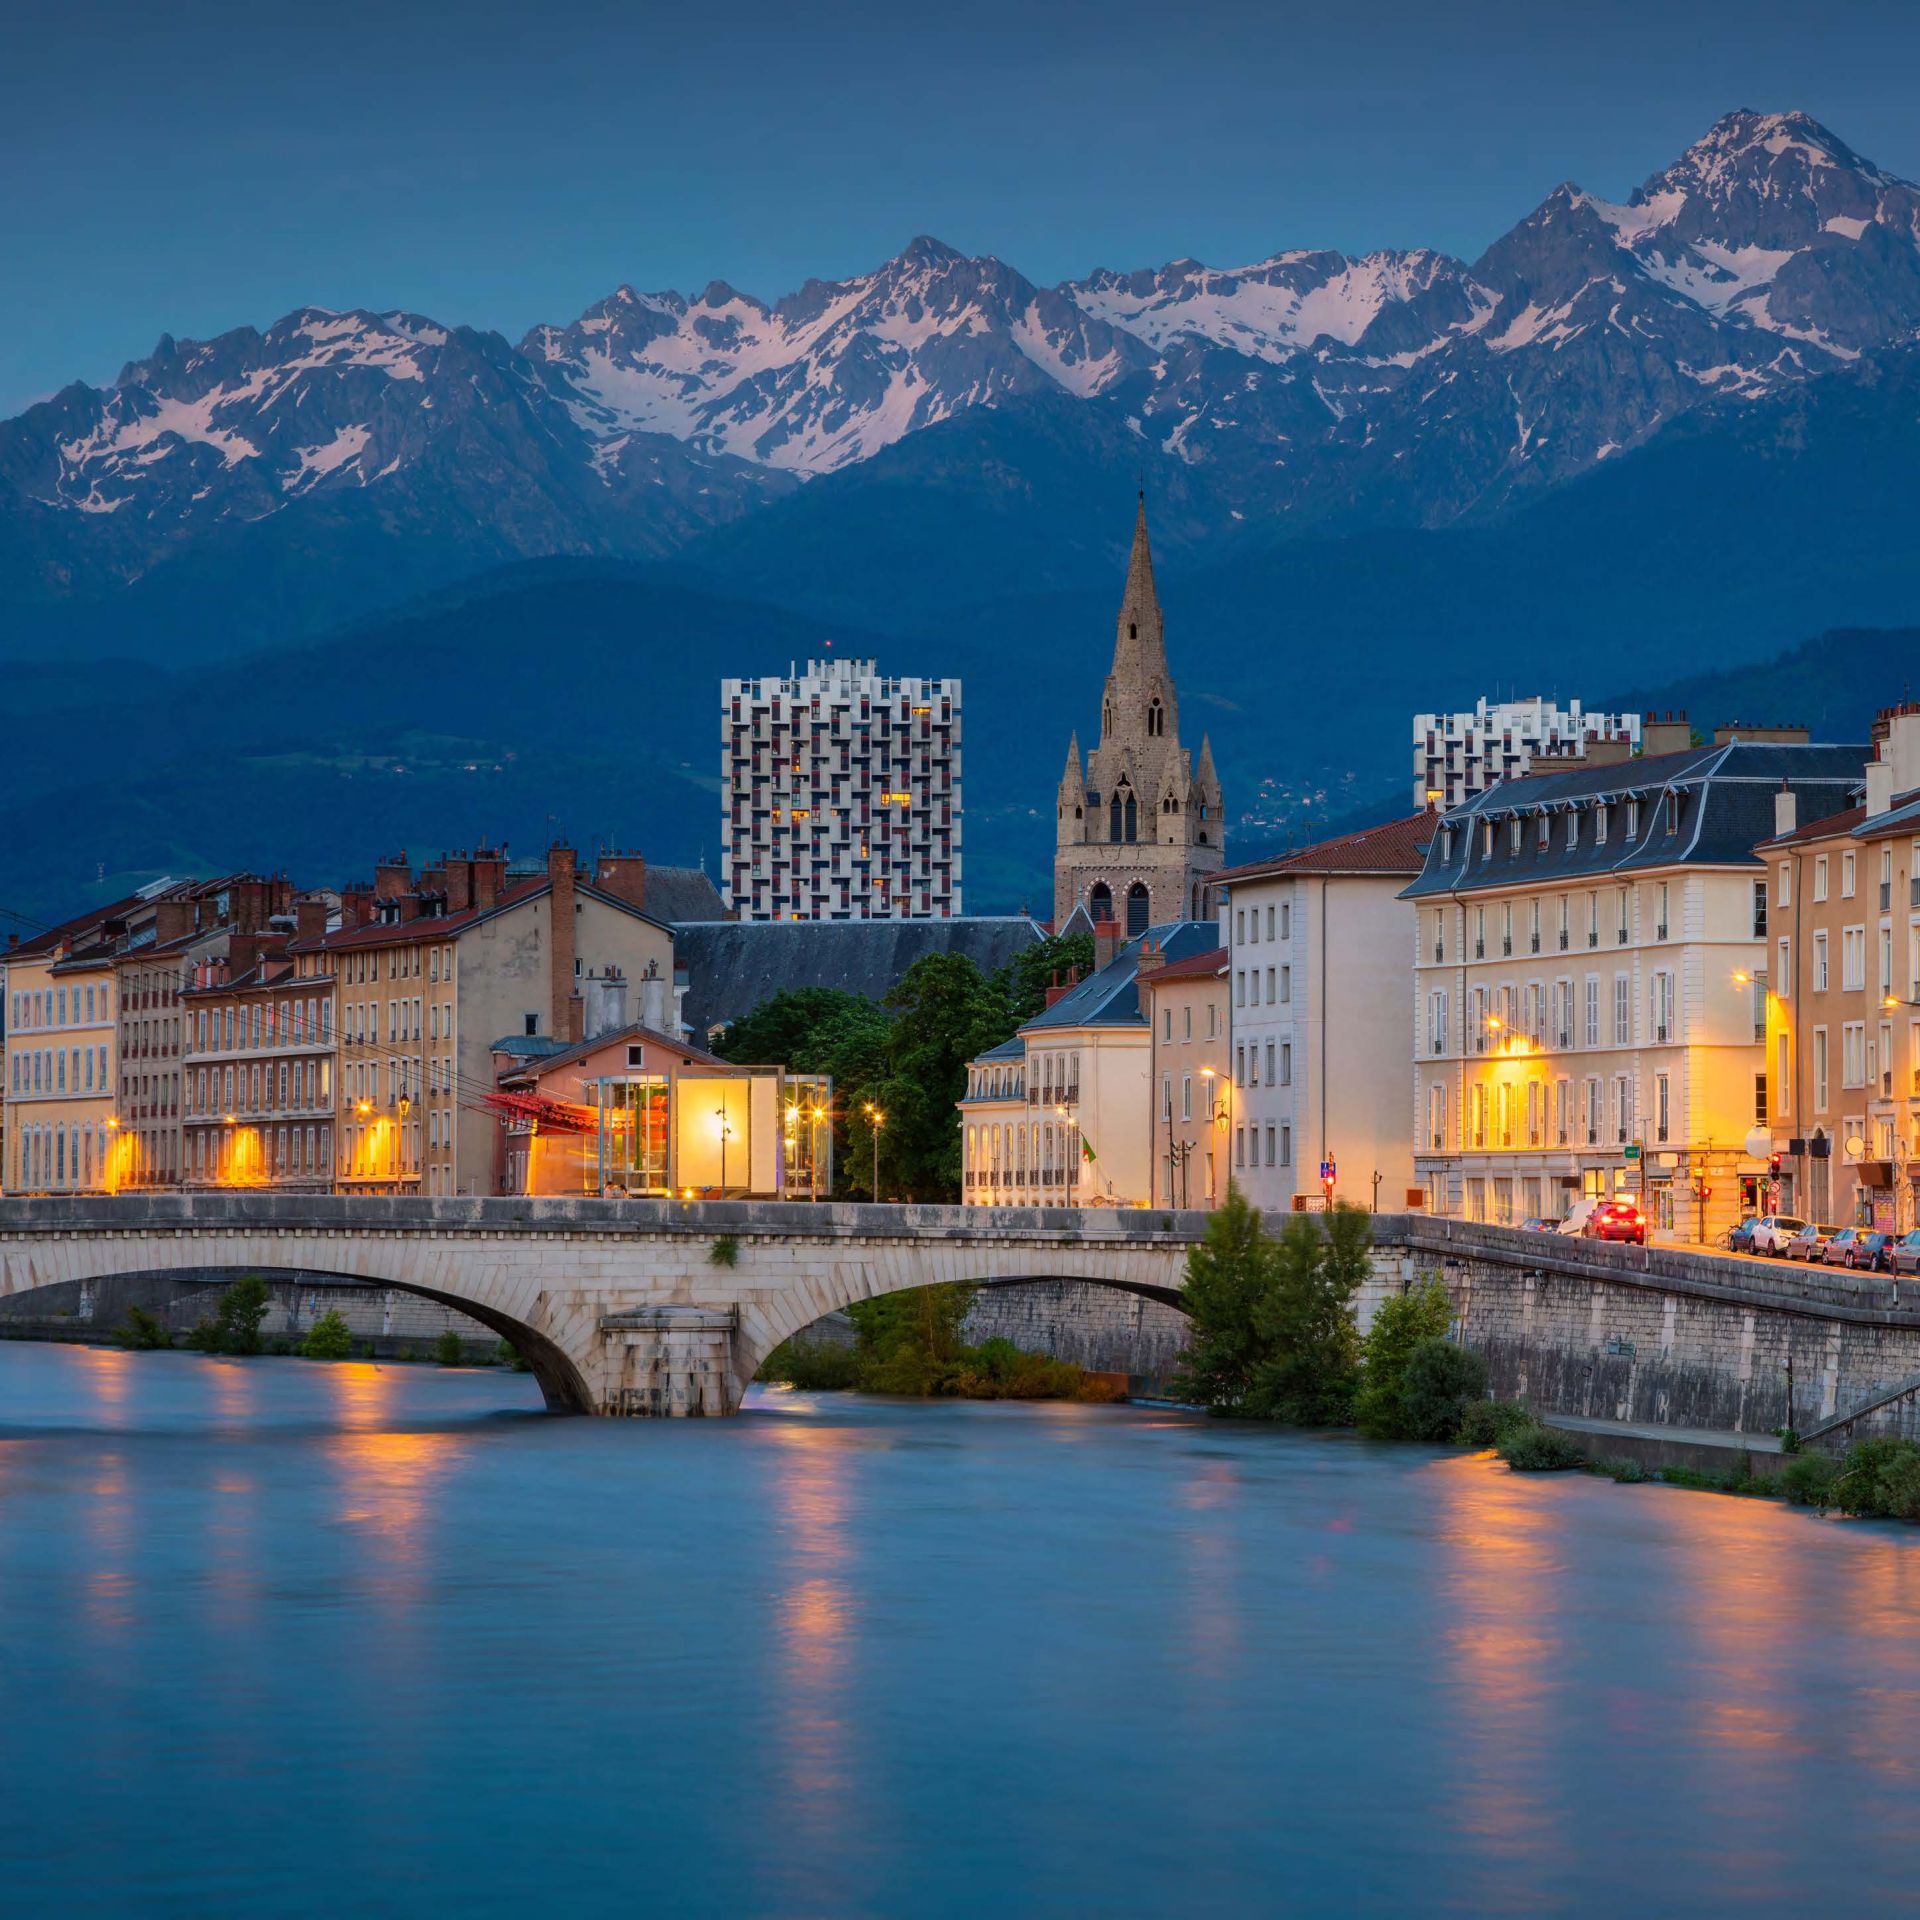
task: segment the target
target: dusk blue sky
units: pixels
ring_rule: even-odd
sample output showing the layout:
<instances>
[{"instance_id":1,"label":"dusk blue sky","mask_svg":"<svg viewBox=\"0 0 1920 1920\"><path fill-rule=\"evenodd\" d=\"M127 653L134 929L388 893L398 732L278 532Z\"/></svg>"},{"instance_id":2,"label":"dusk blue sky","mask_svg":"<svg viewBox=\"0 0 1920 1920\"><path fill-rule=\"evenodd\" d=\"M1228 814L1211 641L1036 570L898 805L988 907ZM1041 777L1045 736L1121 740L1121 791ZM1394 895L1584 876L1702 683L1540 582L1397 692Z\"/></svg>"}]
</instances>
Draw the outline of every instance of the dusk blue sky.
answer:
<instances>
[{"instance_id":1,"label":"dusk blue sky","mask_svg":"<svg viewBox=\"0 0 1920 1920\"><path fill-rule=\"evenodd\" d=\"M1920 176L1920 6L1703 0L1569 7L1550 0L1312 0L1312 4L972 4L647 6L495 4L141 5L23 0L0 37L1 415L78 377L101 383L167 331L184 338L272 320L297 305L404 307L517 335L535 320L567 320L618 283L693 290L718 277L764 297L874 266L919 231L1005 259L1040 282L1187 255L1229 266L1290 246L1434 245L1471 258L1564 178L1618 198L1734 106L1806 109L1882 166Z\"/></svg>"}]
</instances>

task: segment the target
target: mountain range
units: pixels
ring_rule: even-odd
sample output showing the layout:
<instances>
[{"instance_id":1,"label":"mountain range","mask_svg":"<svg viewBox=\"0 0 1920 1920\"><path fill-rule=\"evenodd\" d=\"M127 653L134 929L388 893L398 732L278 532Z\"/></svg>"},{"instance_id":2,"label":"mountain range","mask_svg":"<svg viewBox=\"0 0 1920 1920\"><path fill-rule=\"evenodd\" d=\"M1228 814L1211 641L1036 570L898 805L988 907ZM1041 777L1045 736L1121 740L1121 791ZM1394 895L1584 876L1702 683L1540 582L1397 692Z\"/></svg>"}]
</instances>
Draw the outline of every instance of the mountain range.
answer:
<instances>
[{"instance_id":1,"label":"mountain range","mask_svg":"<svg viewBox=\"0 0 1920 1920\"><path fill-rule=\"evenodd\" d=\"M571 322L536 325L522 340L405 312L304 310L202 342L166 338L104 389L76 383L0 426L0 655L35 663L104 709L228 660L228 716L300 763L337 767L415 725L395 676L375 674L356 706L302 704L270 664L305 646L377 660L449 617L536 639L526 670L592 682L609 649L639 647L663 698L690 652L705 673L765 671L836 630L916 671L960 672L973 695L971 849L1008 890L1041 867L1053 748L996 827L980 780L1018 774L1030 732L1085 724L1104 656L1135 486L1148 490L1176 671L1213 733L1230 799L1277 778L1287 797L1382 791L1405 759L1404 714L1505 686L1604 697L1747 662L1763 707L1767 658L1827 627L1903 628L1920 614L1920 560L1908 558L1920 451L1920 195L1802 113L1734 112L1620 203L1562 184L1472 263L1435 252L1291 250L1230 270L1186 260L1039 286L1005 263L921 238L868 275L808 284L770 305L718 282L693 295L619 288ZM667 778L638 826L683 858L711 832L711 795ZM13 773L16 805L53 790L62 767L30 752ZM645 603L634 629L579 627L584 580L597 619ZM136 867L103 820L95 867ZM703 728L700 704L635 721ZM510 682L492 689L508 714L527 697ZM251 684L293 704L265 710Z\"/></svg>"}]
</instances>

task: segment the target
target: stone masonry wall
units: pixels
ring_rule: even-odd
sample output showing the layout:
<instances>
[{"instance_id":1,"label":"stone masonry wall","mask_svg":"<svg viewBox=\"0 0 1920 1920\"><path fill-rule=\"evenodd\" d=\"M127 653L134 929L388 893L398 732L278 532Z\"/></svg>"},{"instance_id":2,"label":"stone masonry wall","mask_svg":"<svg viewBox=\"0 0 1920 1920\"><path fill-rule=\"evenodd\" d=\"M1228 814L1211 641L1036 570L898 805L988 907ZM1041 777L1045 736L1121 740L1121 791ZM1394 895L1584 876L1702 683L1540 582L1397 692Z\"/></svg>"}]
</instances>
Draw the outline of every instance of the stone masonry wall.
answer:
<instances>
[{"instance_id":1,"label":"stone masonry wall","mask_svg":"<svg viewBox=\"0 0 1920 1920\"><path fill-rule=\"evenodd\" d=\"M1048 1281L979 1289L965 1323L965 1339L974 1344L998 1336L1025 1350L1071 1361L1094 1371L1118 1373L1144 1384L1165 1383L1189 1337L1187 1317L1174 1307L1111 1287L1081 1282Z\"/></svg>"}]
</instances>

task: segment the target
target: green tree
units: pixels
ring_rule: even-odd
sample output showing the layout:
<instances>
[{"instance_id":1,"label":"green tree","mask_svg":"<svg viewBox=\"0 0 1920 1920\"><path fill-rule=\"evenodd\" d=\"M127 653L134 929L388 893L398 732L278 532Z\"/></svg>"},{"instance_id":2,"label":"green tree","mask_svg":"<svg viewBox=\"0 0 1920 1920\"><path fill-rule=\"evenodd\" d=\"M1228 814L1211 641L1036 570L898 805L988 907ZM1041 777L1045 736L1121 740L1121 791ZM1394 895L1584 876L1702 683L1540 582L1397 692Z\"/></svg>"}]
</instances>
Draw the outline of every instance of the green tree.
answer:
<instances>
[{"instance_id":1,"label":"green tree","mask_svg":"<svg viewBox=\"0 0 1920 1920\"><path fill-rule=\"evenodd\" d=\"M214 1350L237 1355L255 1354L260 1350L262 1325L270 1306L268 1287L259 1276L245 1276L224 1290L217 1305L213 1324Z\"/></svg>"},{"instance_id":2,"label":"green tree","mask_svg":"<svg viewBox=\"0 0 1920 1920\"><path fill-rule=\"evenodd\" d=\"M1247 1410L1260 1416L1299 1425L1339 1425L1351 1423L1359 1369L1359 1344L1352 1313L1352 1297L1370 1270L1370 1220L1363 1210L1344 1205L1325 1215L1291 1214L1274 1248L1273 1284L1255 1312L1255 1330L1265 1349L1247 1394Z\"/></svg>"},{"instance_id":3,"label":"green tree","mask_svg":"<svg viewBox=\"0 0 1920 1920\"><path fill-rule=\"evenodd\" d=\"M1077 968L1083 978L1093 970L1095 957L1093 938L1088 932L1044 938L1024 948L996 974L995 979L1007 1002L1008 1031L1004 1039L1044 1009L1046 991L1056 976L1063 985Z\"/></svg>"},{"instance_id":4,"label":"green tree","mask_svg":"<svg viewBox=\"0 0 1920 1920\"><path fill-rule=\"evenodd\" d=\"M949 1283L914 1289L855 1303L848 1311L856 1332L861 1385L873 1391L926 1396L947 1389L968 1355L961 1331L976 1289L968 1283Z\"/></svg>"},{"instance_id":5,"label":"green tree","mask_svg":"<svg viewBox=\"0 0 1920 1920\"><path fill-rule=\"evenodd\" d=\"M732 1022L712 1050L722 1058L737 1064L800 1067L801 1057L820 1032L862 1010L871 1011L871 1003L856 995L827 987L782 989L751 1012Z\"/></svg>"},{"instance_id":6,"label":"green tree","mask_svg":"<svg viewBox=\"0 0 1920 1920\"><path fill-rule=\"evenodd\" d=\"M315 1320L300 1349L305 1358L320 1360L341 1360L351 1357L353 1343L349 1326L338 1310L330 1309Z\"/></svg>"},{"instance_id":7,"label":"green tree","mask_svg":"<svg viewBox=\"0 0 1920 1920\"><path fill-rule=\"evenodd\" d=\"M465 1362L465 1345L459 1333L450 1327L442 1331L435 1344L435 1357L441 1366L459 1366Z\"/></svg>"},{"instance_id":8,"label":"green tree","mask_svg":"<svg viewBox=\"0 0 1920 1920\"><path fill-rule=\"evenodd\" d=\"M1451 1303L1442 1284L1430 1277L1403 1294L1388 1297L1377 1310L1363 1345L1363 1380L1354 1408L1357 1422L1364 1432L1386 1439L1411 1439L1405 1402L1405 1376L1410 1356L1422 1342L1443 1337L1452 1317Z\"/></svg>"},{"instance_id":9,"label":"green tree","mask_svg":"<svg viewBox=\"0 0 1920 1920\"><path fill-rule=\"evenodd\" d=\"M1244 1412L1246 1400L1268 1351L1260 1322L1275 1283L1275 1251L1258 1216L1237 1185L1230 1181L1225 1202L1211 1217L1201 1243L1189 1251L1182 1305L1189 1319L1189 1344L1181 1360L1175 1388L1182 1398L1221 1413Z\"/></svg>"},{"instance_id":10,"label":"green tree","mask_svg":"<svg viewBox=\"0 0 1920 1920\"><path fill-rule=\"evenodd\" d=\"M875 1098L886 1114L881 1147L887 1163L882 1180L889 1191L927 1200L955 1200L960 1193L961 1139L955 1108L964 1091L966 1065L974 1056L1008 1037L1005 998L966 955L935 953L918 960L887 995L884 1005L894 1015L885 1050L885 1082Z\"/></svg>"}]
</instances>

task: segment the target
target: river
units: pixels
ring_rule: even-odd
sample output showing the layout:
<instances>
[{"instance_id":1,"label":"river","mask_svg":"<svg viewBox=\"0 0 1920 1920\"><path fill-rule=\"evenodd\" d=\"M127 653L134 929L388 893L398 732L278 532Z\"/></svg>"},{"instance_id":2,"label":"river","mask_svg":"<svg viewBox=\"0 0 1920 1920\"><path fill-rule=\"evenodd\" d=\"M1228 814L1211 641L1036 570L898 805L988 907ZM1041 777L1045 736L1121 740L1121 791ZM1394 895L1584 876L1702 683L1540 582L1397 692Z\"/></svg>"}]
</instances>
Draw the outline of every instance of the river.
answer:
<instances>
[{"instance_id":1,"label":"river","mask_svg":"<svg viewBox=\"0 0 1920 1920\"><path fill-rule=\"evenodd\" d=\"M759 1392L737 1421L641 1424L545 1417L525 1375L0 1345L0 1853L9 1915L724 1913L762 1915L1874 1912L1911 1903L1920 1812L1920 1535L1679 1490L1511 1474L1488 1459L1243 1428L1147 1409L899 1403Z\"/></svg>"}]
</instances>

